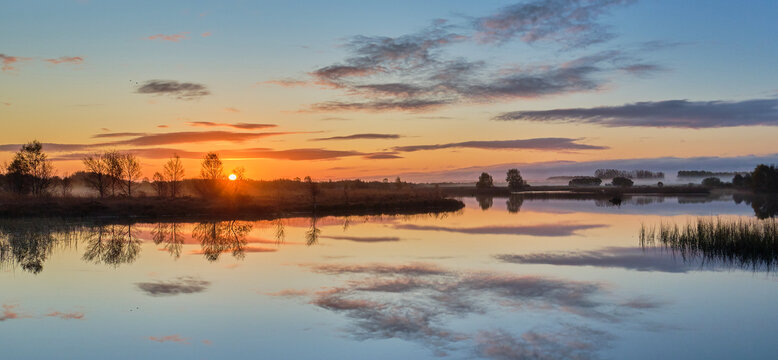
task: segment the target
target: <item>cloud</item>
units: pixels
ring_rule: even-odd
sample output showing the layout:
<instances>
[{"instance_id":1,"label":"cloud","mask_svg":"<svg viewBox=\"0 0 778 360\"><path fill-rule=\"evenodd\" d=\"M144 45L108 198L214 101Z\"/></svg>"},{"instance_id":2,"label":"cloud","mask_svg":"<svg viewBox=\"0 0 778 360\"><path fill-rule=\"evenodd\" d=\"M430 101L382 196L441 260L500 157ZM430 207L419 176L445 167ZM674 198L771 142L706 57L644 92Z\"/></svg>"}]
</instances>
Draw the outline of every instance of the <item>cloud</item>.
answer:
<instances>
[{"instance_id":1,"label":"cloud","mask_svg":"<svg viewBox=\"0 0 778 360\"><path fill-rule=\"evenodd\" d=\"M17 311L14 310L19 306L15 305L3 304L2 307L3 311L0 314L0 322L3 321L22 318L24 316L20 315Z\"/></svg>"},{"instance_id":2,"label":"cloud","mask_svg":"<svg viewBox=\"0 0 778 360\"><path fill-rule=\"evenodd\" d=\"M382 100L363 102L350 102L332 101L314 104L306 111L319 112L361 111L375 112L399 110L400 111L428 111L451 103L451 100L439 99L402 99L398 100Z\"/></svg>"},{"instance_id":3,"label":"cloud","mask_svg":"<svg viewBox=\"0 0 778 360\"><path fill-rule=\"evenodd\" d=\"M96 144L93 146L108 146L125 145L148 146L169 144L192 143L220 141L233 142L242 142L272 136L285 135L291 133L283 132L249 133L245 132L216 131L204 131L200 132L177 132L150 134L139 136L131 139L118 141L107 143Z\"/></svg>"},{"instance_id":4,"label":"cloud","mask_svg":"<svg viewBox=\"0 0 778 360\"><path fill-rule=\"evenodd\" d=\"M61 64L65 63L74 64L82 64L85 58L81 57L63 57L65 56L57 58L45 59L43 60L52 64Z\"/></svg>"},{"instance_id":5,"label":"cloud","mask_svg":"<svg viewBox=\"0 0 778 360\"><path fill-rule=\"evenodd\" d=\"M236 108L232 107L228 107L224 108L224 111L234 113L240 113L240 110Z\"/></svg>"},{"instance_id":6,"label":"cloud","mask_svg":"<svg viewBox=\"0 0 778 360\"><path fill-rule=\"evenodd\" d=\"M178 42L181 40L188 38L188 32L182 32L182 33L166 35L164 34L158 34L147 37L146 39L151 40L157 40L174 42Z\"/></svg>"},{"instance_id":7,"label":"cloud","mask_svg":"<svg viewBox=\"0 0 778 360\"><path fill-rule=\"evenodd\" d=\"M16 70L16 65L13 64L31 60L31 58L26 58L22 57L12 56L0 53L0 63L2 63L2 71L11 71Z\"/></svg>"},{"instance_id":8,"label":"cloud","mask_svg":"<svg viewBox=\"0 0 778 360\"><path fill-rule=\"evenodd\" d=\"M501 360L529 360L536 359L551 360L574 359L585 360L599 358L597 352L606 347L614 337L608 333L583 326L565 325L562 330L551 332L540 332L536 330L531 330L517 337L504 330L485 330L479 331L475 338L475 352L480 357Z\"/></svg>"},{"instance_id":9,"label":"cloud","mask_svg":"<svg viewBox=\"0 0 778 360\"><path fill-rule=\"evenodd\" d=\"M414 276L437 275L447 274L448 271L434 264L422 263L414 263L399 265L374 263L372 264L328 264L310 265L309 268L316 272L335 275L353 273L357 274L361 273L365 274L382 275L395 275Z\"/></svg>"},{"instance_id":10,"label":"cloud","mask_svg":"<svg viewBox=\"0 0 778 360\"><path fill-rule=\"evenodd\" d=\"M209 95L210 92L205 85L193 83L172 81L173 80L149 80L137 89L136 93L144 94L167 95L172 96L180 100L189 100L198 99L203 96Z\"/></svg>"},{"instance_id":11,"label":"cloud","mask_svg":"<svg viewBox=\"0 0 778 360\"><path fill-rule=\"evenodd\" d=\"M397 146L392 149L403 152L412 152L426 150L435 150L451 148L499 149L508 150L524 149L541 150L594 150L607 149L607 147L576 143L583 139L559 138L533 138L531 139L503 140L489 141L470 141L453 143L429 145Z\"/></svg>"},{"instance_id":12,"label":"cloud","mask_svg":"<svg viewBox=\"0 0 778 360\"><path fill-rule=\"evenodd\" d=\"M366 237L344 236L320 236L320 238L323 238L337 240L344 240L356 242L364 242L368 243L381 242L396 242L401 240L397 237Z\"/></svg>"},{"instance_id":13,"label":"cloud","mask_svg":"<svg viewBox=\"0 0 778 360\"><path fill-rule=\"evenodd\" d=\"M91 137L94 138L106 138L127 137L132 137L143 136L147 135L146 133L128 132L120 132L116 133L106 133L96 134Z\"/></svg>"},{"instance_id":14,"label":"cloud","mask_svg":"<svg viewBox=\"0 0 778 360\"><path fill-rule=\"evenodd\" d=\"M190 277L179 277L173 280L150 282L136 283L136 286L142 291L148 295L153 296L171 296L183 294L190 294L202 292L206 290L210 286L210 282L196 278Z\"/></svg>"},{"instance_id":15,"label":"cloud","mask_svg":"<svg viewBox=\"0 0 778 360\"><path fill-rule=\"evenodd\" d=\"M396 154L398 153L394 152L378 152L380 153L375 153L364 156L365 159L381 160L386 159L402 159L403 157Z\"/></svg>"},{"instance_id":16,"label":"cloud","mask_svg":"<svg viewBox=\"0 0 778 360\"><path fill-rule=\"evenodd\" d=\"M606 225L598 224L573 224L558 223L554 224L531 225L517 226L486 226L462 228L458 228L442 226L429 225L399 224L393 226L397 229L420 231L429 231L448 232L468 234L499 235L526 235L544 237L559 237L576 235L580 231L591 229L607 227Z\"/></svg>"},{"instance_id":17,"label":"cloud","mask_svg":"<svg viewBox=\"0 0 778 360\"><path fill-rule=\"evenodd\" d=\"M170 342L177 343L189 344L188 340L190 340L188 338L184 338L177 334L174 335L162 336L161 337L151 336L148 337L149 340L157 342L162 343Z\"/></svg>"},{"instance_id":18,"label":"cloud","mask_svg":"<svg viewBox=\"0 0 778 360\"><path fill-rule=\"evenodd\" d=\"M331 160L345 157L370 155L356 151L347 151L312 148L277 150L266 148L248 148L244 149L237 149L215 150L222 158L263 159L275 159L299 161L310 160ZM205 155L205 151L189 151L171 148L131 148L123 150L143 158L154 159L164 159L176 154L185 159L200 159ZM49 150L58 149L58 151L77 151L69 154L62 154L52 157L52 160L80 160L91 153L78 151L96 149L100 147L96 145L70 144L56 144L52 147L44 144L44 148ZM0 151L17 151L21 145L13 144L0 145Z\"/></svg>"},{"instance_id":19,"label":"cloud","mask_svg":"<svg viewBox=\"0 0 778 360\"><path fill-rule=\"evenodd\" d=\"M85 318L85 314L81 312L61 313L63 312L56 311L46 314L45 315L45 316L50 317L55 317L66 320L84 320Z\"/></svg>"},{"instance_id":20,"label":"cloud","mask_svg":"<svg viewBox=\"0 0 778 360\"><path fill-rule=\"evenodd\" d=\"M304 86L309 85L309 83L305 81L292 79L279 79L277 80L271 80L262 82L256 84L270 84L288 88Z\"/></svg>"},{"instance_id":21,"label":"cloud","mask_svg":"<svg viewBox=\"0 0 778 360\"><path fill-rule=\"evenodd\" d=\"M505 7L493 15L476 19L474 25L477 30L475 37L480 43L502 43L518 38L523 42L530 43L541 41L561 42L567 48L583 47L609 40L615 36L608 32L606 27L597 22L598 18L616 6L631 3L631 0L536 0L516 4Z\"/></svg>"},{"instance_id":22,"label":"cloud","mask_svg":"<svg viewBox=\"0 0 778 360\"><path fill-rule=\"evenodd\" d=\"M212 35L212 33L210 32L204 32L200 35L203 37L208 37Z\"/></svg>"},{"instance_id":23,"label":"cloud","mask_svg":"<svg viewBox=\"0 0 778 360\"><path fill-rule=\"evenodd\" d=\"M249 130L254 130L270 128L279 126L275 124L255 123L220 123L204 121L196 121L194 122L189 122L186 124L190 126L201 127L229 127L238 129Z\"/></svg>"},{"instance_id":24,"label":"cloud","mask_svg":"<svg viewBox=\"0 0 778 360\"><path fill-rule=\"evenodd\" d=\"M397 139L403 137L398 134L388 134L366 133L362 133L360 134L356 134L344 136L337 136L331 137L310 139L310 141L319 141L342 140L350 140L373 139Z\"/></svg>"},{"instance_id":25,"label":"cloud","mask_svg":"<svg viewBox=\"0 0 778 360\"><path fill-rule=\"evenodd\" d=\"M591 108L573 108L536 111L519 111L504 113L495 117L496 120L519 120L541 122L581 123L601 125L611 127L656 127L689 128L695 129L740 126L778 126L778 99L754 99L741 101L702 101L672 100L653 102L641 102L617 106L607 106Z\"/></svg>"},{"instance_id":26,"label":"cloud","mask_svg":"<svg viewBox=\"0 0 778 360\"><path fill-rule=\"evenodd\" d=\"M564 266L588 266L606 268L619 268L640 271L683 273L696 269L700 270L703 266L697 266L692 262L687 262L675 257L671 252L662 252L651 249L647 249L628 247L609 247L593 251L583 251L555 253L543 253L519 255L499 255L495 257L504 262L522 264L542 264Z\"/></svg>"}]
</instances>

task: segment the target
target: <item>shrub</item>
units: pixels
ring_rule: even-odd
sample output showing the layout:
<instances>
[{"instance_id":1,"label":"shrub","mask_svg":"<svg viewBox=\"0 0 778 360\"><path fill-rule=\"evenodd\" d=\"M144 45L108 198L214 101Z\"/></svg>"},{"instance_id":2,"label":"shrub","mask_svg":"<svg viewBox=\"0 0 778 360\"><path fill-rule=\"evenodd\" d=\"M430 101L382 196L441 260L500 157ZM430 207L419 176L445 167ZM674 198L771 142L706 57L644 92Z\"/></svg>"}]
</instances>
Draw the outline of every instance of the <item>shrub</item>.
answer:
<instances>
[{"instance_id":1,"label":"shrub","mask_svg":"<svg viewBox=\"0 0 778 360\"><path fill-rule=\"evenodd\" d=\"M629 187L633 186L634 182L630 179L623 177L617 177L612 180L612 184L613 186L624 187Z\"/></svg>"},{"instance_id":2,"label":"shrub","mask_svg":"<svg viewBox=\"0 0 778 360\"><path fill-rule=\"evenodd\" d=\"M578 177L571 179L568 184L570 186L599 186L602 182L603 181L599 178L595 177Z\"/></svg>"}]
</instances>

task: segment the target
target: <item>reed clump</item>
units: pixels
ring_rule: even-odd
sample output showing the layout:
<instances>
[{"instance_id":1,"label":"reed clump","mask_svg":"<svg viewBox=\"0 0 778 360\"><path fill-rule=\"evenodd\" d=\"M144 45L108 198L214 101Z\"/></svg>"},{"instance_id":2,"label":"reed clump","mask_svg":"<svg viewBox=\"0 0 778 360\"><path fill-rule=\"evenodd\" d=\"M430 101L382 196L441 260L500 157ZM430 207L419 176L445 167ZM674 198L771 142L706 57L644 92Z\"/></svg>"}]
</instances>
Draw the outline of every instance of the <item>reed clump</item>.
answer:
<instances>
[{"instance_id":1,"label":"reed clump","mask_svg":"<svg viewBox=\"0 0 778 360\"><path fill-rule=\"evenodd\" d=\"M670 249L675 253L679 253L685 261L700 261L704 264L709 263L747 268L754 270L773 270L778 262L778 222L775 218L761 220L752 218L723 219L716 217L704 217L690 221L685 224L667 223L662 223L658 226L647 227L644 223L639 231L640 242L643 247L660 245Z\"/></svg>"}]
</instances>

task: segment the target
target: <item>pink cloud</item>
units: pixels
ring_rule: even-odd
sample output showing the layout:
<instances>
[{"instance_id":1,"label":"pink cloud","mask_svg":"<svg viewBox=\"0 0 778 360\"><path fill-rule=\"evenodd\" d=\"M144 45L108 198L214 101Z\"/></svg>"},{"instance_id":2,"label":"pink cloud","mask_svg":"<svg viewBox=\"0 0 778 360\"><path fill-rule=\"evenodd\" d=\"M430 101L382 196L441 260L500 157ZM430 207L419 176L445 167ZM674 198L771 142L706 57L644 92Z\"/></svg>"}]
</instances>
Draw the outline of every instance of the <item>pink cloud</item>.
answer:
<instances>
[{"instance_id":1,"label":"pink cloud","mask_svg":"<svg viewBox=\"0 0 778 360\"><path fill-rule=\"evenodd\" d=\"M208 37L212 35L212 33L210 32L204 32L200 35L203 37Z\"/></svg>"},{"instance_id":2,"label":"pink cloud","mask_svg":"<svg viewBox=\"0 0 778 360\"><path fill-rule=\"evenodd\" d=\"M79 56L73 57L63 57L65 56L57 58L45 59L43 60L52 64L60 64L65 63L78 64L82 64L84 60L84 58Z\"/></svg>"},{"instance_id":3,"label":"pink cloud","mask_svg":"<svg viewBox=\"0 0 778 360\"><path fill-rule=\"evenodd\" d=\"M227 107L223 109L225 110L223 111L235 113L239 113L240 111L239 109L232 107Z\"/></svg>"},{"instance_id":4,"label":"pink cloud","mask_svg":"<svg viewBox=\"0 0 778 360\"><path fill-rule=\"evenodd\" d=\"M0 63L2 63L2 71L9 71L16 70L15 63L31 60L30 58L19 57L15 56L11 56L0 53Z\"/></svg>"},{"instance_id":5,"label":"pink cloud","mask_svg":"<svg viewBox=\"0 0 778 360\"><path fill-rule=\"evenodd\" d=\"M3 311L0 314L0 321L2 321L14 319L18 319L23 317L17 312L13 310L18 307L17 305L13 305L3 304L2 307Z\"/></svg>"},{"instance_id":6,"label":"pink cloud","mask_svg":"<svg viewBox=\"0 0 778 360\"><path fill-rule=\"evenodd\" d=\"M178 343L189 344L188 340L190 339L186 338L182 338L179 334L175 334L173 335L164 336L160 337L150 336L148 338L149 340L161 343L170 342Z\"/></svg>"},{"instance_id":7,"label":"pink cloud","mask_svg":"<svg viewBox=\"0 0 778 360\"><path fill-rule=\"evenodd\" d=\"M45 315L45 316L50 317L57 317L66 320L82 320L86 319L84 314L80 312L64 313L57 311L46 314Z\"/></svg>"},{"instance_id":8,"label":"pink cloud","mask_svg":"<svg viewBox=\"0 0 778 360\"><path fill-rule=\"evenodd\" d=\"M181 32L183 33L167 35L163 34L158 34L147 37L147 39L152 40L160 40L174 42L179 42L179 41L187 38L189 33L190 32Z\"/></svg>"}]
</instances>

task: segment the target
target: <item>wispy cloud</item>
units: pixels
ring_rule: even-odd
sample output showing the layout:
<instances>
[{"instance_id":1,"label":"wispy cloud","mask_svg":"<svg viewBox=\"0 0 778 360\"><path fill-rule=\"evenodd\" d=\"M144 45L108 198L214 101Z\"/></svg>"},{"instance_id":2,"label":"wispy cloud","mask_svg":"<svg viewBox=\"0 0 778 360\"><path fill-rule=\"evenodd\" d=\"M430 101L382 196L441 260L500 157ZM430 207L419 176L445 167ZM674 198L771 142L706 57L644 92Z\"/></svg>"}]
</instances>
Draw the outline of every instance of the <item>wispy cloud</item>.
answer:
<instances>
[{"instance_id":1,"label":"wispy cloud","mask_svg":"<svg viewBox=\"0 0 778 360\"><path fill-rule=\"evenodd\" d=\"M367 133L362 133L360 134L356 134L343 136L339 136L320 138L310 139L310 141L320 141L343 140L356 140L369 139L373 140L378 139L397 139L403 137L398 134L389 134Z\"/></svg>"},{"instance_id":2,"label":"wispy cloud","mask_svg":"<svg viewBox=\"0 0 778 360\"><path fill-rule=\"evenodd\" d=\"M363 157L367 159L380 160L402 159L403 157L399 155L395 152L379 152L377 153L373 153L365 156Z\"/></svg>"},{"instance_id":3,"label":"wispy cloud","mask_svg":"<svg viewBox=\"0 0 778 360\"><path fill-rule=\"evenodd\" d=\"M400 237L368 237L346 236L320 236L320 238L323 238L337 240L343 240L357 242L373 243L378 242L395 242L400 241Z\"/></svg>"},{"instance_id":4,"label":"wispy cloud","mask_svg":"<svg viewBox=\"0 0 778 360\"><path fill-rule=\"evenodd\" d=\"M294 79L279 79L277 80L271 80L258 83L256 84L267 84L276 85L289 88L310 85L307 81L298 80Z\"/></svg>"},{"instance_id":5,"label":"wispy cloud","mask_svg":"<svg viewBox=\"0 0 778 360\"><path fill-rule=\"evenodd\" d=\"M164 343L169 342L176 343L189 344L189 338L184 338L180 336L182 335L174 334L176 335L159 336L161 337L153 336L149 336L148 339L155 342Z\"/></svg>"},{"instance_id":6,"label":"wispy cloud","mask_svg":"<svg viewBox=\"0 0 778 360\"><path fill-rule=\"evenodd\" d=\"M79 56L75 57L66 57L62 56L64 57L45 59L43 60L52 64L81 64L84 62L84 58Z\"/></svg>"},{"instance_id":7,"label":"wispy cloud","mask_svg":"<svg viewBox=\"0 0 778 360\"><path fill-rule=\"evenodd\" d=\"M49 317L54 317L66 320L84 320L85 318L85 314L81 312L73 312L65 313L57 311L56 311L49 313L44 315L44 316Z\"/></svg>"},{"instance_id":8,"label":"wispy cloud","mask_svg":"<svg viewBox=\"0 0 778 360\"><path fill-rule=\"evenodd\" d=\"M489 16L476 19L475 24L477 31L474 38L483 43L503 43L517 38L526 43L532 43L540 41L548 41L561 43L567 48L582 47L609 40L615 36L608 32L606 27L598 22L599 18L614 7L634 2L634 0L536 0L508 6Z\"/></svg>"},{"instance_id":9,"label":"wispy cloud","mask_svg":"<svg viewBox=\"0 0 778 360\"><path fill-rule=\"evenodd\" d=\"M197 99L210 94L210 92L205 85L186 82L180 82L169 80L150 80L137 88L136 92L141 94L164 95L168 95L181 100L190 100Z\"/></svg>"},{"instance_id":10,"label":"wispy cloud","mask_svg":"<svg viewBox=\"0 0 778 360\"><path fill-rule=\"evenodd\" d=\"M224 111L232 113L240 113L240 110L236 108L232 107L228 107L224 108Z\"/></svg>"},{"instance_id":11,"label":"wispy cloud","mask_svg":"<svg viewBox=\"0 0 778 360\"><path fill-rule=\"evenodd\" d=\"M229 127L238 129L249 130L255 130L269 128L277 127L278 125L274 124L258 123L222 123L203 121L197 121L193 122L189 122L186 124L190 126L201 127Z\"/></svg>"},{"instance_id":12,"label":"wispy cloud","mask_svg":"<svg viewBox=\"0 0 778 360\"><path fill-rule=\"evenodd\" d=\"M531 139L503 140L485 141L469 141L452 143L428 145L399 146L392 149L403 152L412 152L426 150L434 150L452 148L496 149L509 150L525 149L538 150L596 150L607 149L607 147L577 143L583 139L561 138L533 138Z\"/></svg>"},{"instance_id":13,"label":"wispy cloud","mask_svg":"<svg viewBox=\"0 0 778 360\"><path fill-rule=\"evenodd\" d=\"M18 306L16 305L4 304L0 307L2 307L2 311L0 314L0 322L8 320L17 319L24 317L17 311Z\"/></svg>"},{"instance_id":14,"label":"wispy cloud","mask_svg":"<svg viewBox=\"0 0 778 360\"><path fill-rule=\"evenodd\" d=\"M96 134L91 137L94 138L106 138L127 137L132 137L143 136L147 135L146 133L130 132L119 132L115 133L106 133Z\"/></svg>"},{"instance_id":15,"label":"wispy cloud","mask_svg":"<svg viewBox=\"0 0 778 360\"><path fill-rule=\"evenodd\" d=\"M144 282L135 284L142 291L148 295L157 297L158 296L171 296L183 294L190 294L203 292L210 286L210 282L200 279L192 277L181 277L168 281Z\"/></svg>"},{"instance_id":16,"label":"wispy cloud","mask_svg":"<svg viewBox=\"0 0 778 360\"><path fill-rule=\"evenodd\" d=\"M15 64L31 60L31 58L20 57L16 56L12 56L0 53L0 63L2 63L2 71L12 71L17 69Z\"/></svg>"},{"instance_id":17,"label":"wispy cloud","mask_svg":"<svg viewBox=\"0 0 778 360\"><path fill-rule=\"evenodd\" d=\"M167 34L160 34L152 35L146 38L146 39L151 40L157 40L173 42L178 42L184 39L188 38L188 36L189 32L183 32L181 33L165 35Z\"/></svg>"},{"instance_id":18,"label":"wispy cloud","mask_svg":"<svg viewBox=\"0 0 778 360\"><path fill-rule=\"evenodd\" d=\"M517 120L541 122L584 123L596 124L611 127L643 127L706 128L765 125L770 126L778 125L778 99L755 99L751 100L729 102L725 101L702 101L672 100L653 102L641 102L617 106L607 106L591 108L571 108L536 111L519 111L504 113L495 117L496 120Z\"/></svg>"}]
</instances>

